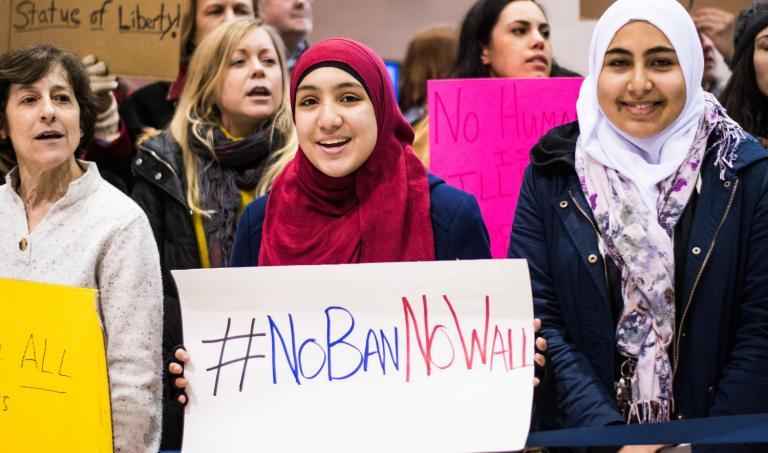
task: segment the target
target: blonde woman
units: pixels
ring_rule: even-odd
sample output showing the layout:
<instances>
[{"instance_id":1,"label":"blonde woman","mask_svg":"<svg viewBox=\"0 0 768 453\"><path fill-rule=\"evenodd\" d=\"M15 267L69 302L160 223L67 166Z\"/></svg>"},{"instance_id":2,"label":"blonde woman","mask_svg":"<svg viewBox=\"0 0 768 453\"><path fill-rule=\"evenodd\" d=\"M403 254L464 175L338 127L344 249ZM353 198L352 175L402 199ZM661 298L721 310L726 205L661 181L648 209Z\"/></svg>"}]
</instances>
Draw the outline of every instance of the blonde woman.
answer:
<instances>
[{"instance_id":1,"label":"blonde woman","mask_svg":"<svg viewBox=\"0 0 768 453\"><path fill-rule=\"evenodd\" d=\"M138 153L133 163L135 178L133 197L145 210L150 220L160 252L164 281L165 308L163 349L166 359L170 359L172 348L183 341L177 290L170 274L171 269L205 268L226 266L233 243L239 215L252 198L266 193L277 174L295 155L297 141L288 103L288 82L283 44L274 30L255 19L240 19L217 28L201 42L190 63L184 90L175 114L167 130L139 144ZM164 410L165 435L180 438L183 411L172 403L172 387L166 387Z\"/></svg>"}]
</instances>

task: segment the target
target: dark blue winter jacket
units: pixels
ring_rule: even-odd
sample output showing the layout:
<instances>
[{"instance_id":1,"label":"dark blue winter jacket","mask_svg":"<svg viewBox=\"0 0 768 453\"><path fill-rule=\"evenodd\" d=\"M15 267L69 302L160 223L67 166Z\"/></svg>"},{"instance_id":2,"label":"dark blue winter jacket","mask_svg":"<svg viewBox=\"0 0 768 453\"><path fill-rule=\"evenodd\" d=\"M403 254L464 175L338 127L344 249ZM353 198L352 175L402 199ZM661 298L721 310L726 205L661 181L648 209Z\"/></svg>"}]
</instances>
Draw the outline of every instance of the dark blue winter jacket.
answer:
<instances>
[{"instance_id":1,"label":"dark blue winter jacket","mask_svg":"<svg viewBox=\"0 0 768 453\"><path fill-rule=\"evenodd\" d=\"M695 193L675 231L675 253L677 322L671 352L674 370L675 416L685 418L768 412L768 153L754 139L740 144L737 159L722 181L712 152L707 154L700 176L700 189ZM520 192L508 256L528 259L531 276L536 317L543 319L542 335L548 340L549 350L545 381L537 391L535 422L539 430L624 423L615 403L616 360L615 317L612 312L618 287L599 252L595 222L579 184L573 163L579 124L571 123L552 130L532 149L532 159Z\"/></svg>"},{"instance_id":2,"label":"dark blue winter jacket","mask_svg":"<svg viewBox=\"0 0 768 453\"><path fill-rule=\"evenodd\" d=\"M490 258L489 237L477 203L473 196L447 185L437 177L429 175L430 207L435 247L436 260L473 259L483 259ZM236 267L257 266L260 248L262 229L267 201L267 195L256 200L248 206L242 216L238 226L230 265Z\"/></svg>"}]
</instances>

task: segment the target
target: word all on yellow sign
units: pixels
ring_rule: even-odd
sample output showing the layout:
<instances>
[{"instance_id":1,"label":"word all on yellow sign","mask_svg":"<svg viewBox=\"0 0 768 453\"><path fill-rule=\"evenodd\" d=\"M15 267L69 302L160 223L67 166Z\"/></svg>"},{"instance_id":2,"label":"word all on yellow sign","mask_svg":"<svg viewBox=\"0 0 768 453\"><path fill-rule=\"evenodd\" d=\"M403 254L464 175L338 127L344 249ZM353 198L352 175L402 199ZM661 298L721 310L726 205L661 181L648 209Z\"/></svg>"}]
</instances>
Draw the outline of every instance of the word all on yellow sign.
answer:
<instances>
[{"instance_id":1,"label":"word all on yellow sign","mask_svg":"<svg viewBox=\"0 0 768 453\"><path fill-rule=\"evenodd\" d=\"M110 400L104 339L97 311L95 290L0 279L0 441L4 452L74 452L107 453L113 451Z\"/></svg>"}]
</instances>

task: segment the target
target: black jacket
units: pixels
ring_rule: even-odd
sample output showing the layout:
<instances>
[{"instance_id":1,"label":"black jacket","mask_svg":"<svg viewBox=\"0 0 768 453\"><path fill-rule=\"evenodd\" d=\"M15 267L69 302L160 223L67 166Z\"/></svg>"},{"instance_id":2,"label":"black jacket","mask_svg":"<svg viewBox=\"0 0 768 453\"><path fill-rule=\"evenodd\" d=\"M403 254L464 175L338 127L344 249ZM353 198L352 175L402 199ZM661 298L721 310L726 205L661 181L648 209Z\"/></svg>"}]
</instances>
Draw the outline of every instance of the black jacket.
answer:
<instances>
[{"instance_id":1,"label":"black jacket","mask_svg":"<svg viewBox=\"0 0 768 453\"><path fill-rule=\"evenodd\" d=\"M180 449L183 426L183 410L174 400L176 392L172 384L173 377L168 373L167 366L176 347L182 344L183 335L178 293L169 270L201 268L201 263L191 213L186 201L186 182L183 176L183 168L180 147L167 131L139 145L137 154L132 163L132 170L135 178L132 194L133 199L143 208L150 222L159 250L163 275L164 295L164 332L163 336L164 374L164 399L163 410L162 449Z\"/></svg>"},{"instance_id":2,"label":"black jacket","mask_svg":"<svg viewBox=\"0 0 768 453\"><path fill-rule=\"evenodd\" d=\"M167 100L171 82L160 81L145 86L136 91L120 104L120 117L124 122L128 133L134 143L142 134L145 128L152 128L158 130L164 130L170 122L174 114L176 105L173 101Z\"/></svg>"}]
</instances>

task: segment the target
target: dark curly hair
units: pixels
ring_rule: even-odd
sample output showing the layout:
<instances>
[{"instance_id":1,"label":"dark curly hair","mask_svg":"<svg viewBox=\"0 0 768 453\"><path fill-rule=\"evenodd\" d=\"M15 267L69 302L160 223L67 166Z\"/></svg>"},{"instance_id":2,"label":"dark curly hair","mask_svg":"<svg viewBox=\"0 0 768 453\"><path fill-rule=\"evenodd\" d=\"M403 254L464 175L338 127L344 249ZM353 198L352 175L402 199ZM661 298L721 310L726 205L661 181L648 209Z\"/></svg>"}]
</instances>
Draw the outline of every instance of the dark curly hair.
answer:
<instances>
[{"instance_id":1,"label":"dark curly hair","mask_svg":"<svg viewBox=\"0 0 768 453\"><path fill-rule=\"evenodd\" d=\"M79 144L80 149L86 148L93 138L97 113L97 100L90 87L89 78L85 68L78 57L73 54L49 45L37 45L32 47L11 51L0 56L0 125L6 125L6 111L11 85L16 84L30 85L42 79L57 65L61 65L66 73L80 110L80 127L83 134ZM10 156L15 158L12 144L8 138L4 143L0 142L0 154L9 153L4 156L6 162Z\"/></svg>"}]
</instances>

